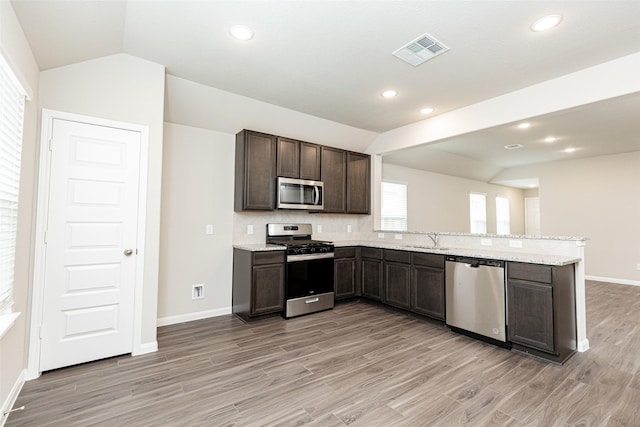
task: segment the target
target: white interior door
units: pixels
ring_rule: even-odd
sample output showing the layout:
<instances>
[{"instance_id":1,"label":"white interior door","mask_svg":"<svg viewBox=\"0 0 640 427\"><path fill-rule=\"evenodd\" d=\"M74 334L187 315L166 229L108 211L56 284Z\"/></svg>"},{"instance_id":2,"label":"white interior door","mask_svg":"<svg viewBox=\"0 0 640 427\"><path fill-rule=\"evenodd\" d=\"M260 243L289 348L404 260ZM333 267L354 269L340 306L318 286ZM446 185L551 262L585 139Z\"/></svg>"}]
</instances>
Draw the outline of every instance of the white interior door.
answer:
<instances>
[{"instance_id":1,"label":"white interior door","mask_svg":"<svg viewBox=\"0 0 640 427\"><path fill-rule=\"evenodd\" d=\"M140 158L141 136L139 132L54 118L51 143L49 193L47 221L40 359L40 370L43 371L131 352L133 345L135 281L136 271L136 246L140 176Z\"/></svg>"},{"instance_id":2,"label":"white interior door","mask_svg":"<svg viewBox=\"0 0 640 427\"><path fill-rule=\"evenodd\" d=\"M525 234L528 235L537 236L541 235L540 214L540 204L539 197L526 197L525 200Z\"/></svg>"}]
</instances>

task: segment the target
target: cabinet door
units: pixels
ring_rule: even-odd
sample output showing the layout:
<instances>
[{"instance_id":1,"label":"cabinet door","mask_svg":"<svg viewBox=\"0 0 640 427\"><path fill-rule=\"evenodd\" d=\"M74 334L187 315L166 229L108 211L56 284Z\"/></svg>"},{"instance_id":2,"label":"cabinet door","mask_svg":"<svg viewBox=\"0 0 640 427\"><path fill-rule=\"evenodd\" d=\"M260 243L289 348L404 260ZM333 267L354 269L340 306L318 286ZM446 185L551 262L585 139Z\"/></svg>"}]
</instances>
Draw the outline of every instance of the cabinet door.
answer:
<instances>
[{"instance_id":1,"label":"cabinet door","mask_svg":"<svg viewBox=\"0 0 640 427\"><path fill-rule=\"evenodd\" d=\"M243 131L237 135L236 148L236 210L273 210L275 206L276 151L276 138L271 135L248 131Z\"/></svg>"},{"instance_id":2,"label":"cabinet door","mask_svg":"<svg viewBox=\"0 0 640 427\"><path fill-rule=\"evenodd\" d=\"M251 315L256 315L280 312L284 309L284 288L285 268L285 264L273 264L269 265L253 266L252 278Z\"/></svg>"},{"instance_id":3,"label":"cabinet door","mask_svg":"<svg viewBox=\"0 0 640 427\"><path fill-rule=\"evenodd\" d=\"M412 270L412 304L411 308L413 312L435 318L441 320L445 320L445 290L444 269L420 265L413 265Z\"/></svg>"},{"instance_id":4,"label":"cabinet door","mask_svg":"<svg viewBox=\"0 0 640 427\"><path fill-rule=\"evenodd\" d=\"M346 204L347 213L370 214L370 156L362 154L348 152L347 155L347 188L346 195L347 199Z\"/></svg>"},{"instance_id":5,"label":"cabinet door","mask_svg":"<svg viewBox=\"0 0 640 427\"><path fill-rule=\"evenodd\" d=\"M410 280L411 268L410 264L406 264L390 262L384 262L385 278L384 286L385 292L385 302L390 305L405 309L410 309L411 302L410 293Z\"/></svg>"},{"instance_id":6,"label":"cabinet door","mask_svg":"<svg viewBox=\"0 0 640 427\"><path fill-rule=\"evenodd\" d=\"M315 144L304 142L300 142L300 171L299 175L300 179L315 180L320 180L321 176L321 159L320 146Z\"/></svg>"},{"instance_id":7,"label":"cabinet door","mask_svg":"<svg viewBox=\"0 0 640 427\"><path fill-rule=\"evenodd\" d=\"M282 177L295 178L299 178L300 170L300 142L286 138L278 137L277 140L277 176Z\"/></svg>"},{"instance_id":8,"label":"cabinet door","mask_svg":"<svg viewBox=\"0 0 640 427\"><path fill-rule=\"evenodd\" d=\"M324 184L324 212L338 212L342 213L346 212L346 152L342 150L325 147L321 147L321 177Z\"/></svg>"},{"instance_id":9,"label":"cabinet door","mask_svg":"<svg viewBox=\"0 0 640 427\"><path fill-rule=\"evenodd\" d=\"M363 258L361 262L362 268L362 295L373 300L382 301L382 262L378 260L366 259Z\"/></svg>"},{"instance_id":10,"label":"cabinet door","mask_svg":"<svg viewBox=\"0 0 640 427\"><path fill-rule=\"evenodd\" d=\"M518 280L509 280L507 285L508 301L508 336L510 341L542 350L551 352L555 351L554 340L553 290L551 285Z\"/></svg>"},{"instance_id":11,"label":"cabinet door","mask_svg":"<svg viewBox=\"0 0 640 427\"><path fill-rule=\"evenodd\" d=\"M356 262L355 258L344 258L342 259L335 259L334 264L335 299L340 299L356 296L356 270L355 272Z\"/></svg>"}]
</instances>

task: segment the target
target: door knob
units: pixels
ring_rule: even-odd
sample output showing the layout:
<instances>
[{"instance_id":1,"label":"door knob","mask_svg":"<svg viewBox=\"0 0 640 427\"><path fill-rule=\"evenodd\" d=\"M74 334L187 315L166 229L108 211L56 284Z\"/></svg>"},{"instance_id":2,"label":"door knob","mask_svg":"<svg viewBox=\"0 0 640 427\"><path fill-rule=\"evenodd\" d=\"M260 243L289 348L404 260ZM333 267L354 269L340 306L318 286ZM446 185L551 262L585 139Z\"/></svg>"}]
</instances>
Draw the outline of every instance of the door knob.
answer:
<instances>
[{"instance_id":1,"label":"door knob","mask_svg":"<svg viewBox=\"0 0 640 427\"><path fill-rule=\"evenodd\" d=\"M133 250L131 249L125 249L124 251L124 255L127 256L131 256L133 254Z\"/></svg>"}]
</instances>

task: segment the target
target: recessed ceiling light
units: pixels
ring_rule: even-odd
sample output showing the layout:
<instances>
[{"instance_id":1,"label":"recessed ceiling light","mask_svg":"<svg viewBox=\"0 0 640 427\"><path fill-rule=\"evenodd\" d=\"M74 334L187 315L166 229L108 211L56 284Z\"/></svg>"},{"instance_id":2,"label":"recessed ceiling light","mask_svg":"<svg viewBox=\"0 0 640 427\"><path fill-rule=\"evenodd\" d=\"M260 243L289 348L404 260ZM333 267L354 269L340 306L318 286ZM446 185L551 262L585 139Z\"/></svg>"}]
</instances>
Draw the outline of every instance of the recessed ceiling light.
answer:
<instances>
[{"instance_id":1,"label":"recessed ceiling light","mask_svg":"<svg viewBox=\"0 0 640 427\"><path fill-rule=\"evenodd\" d=\"M254 34L252 30L248 27L244 25L234 25L229 30L231 35L236 39L244 41L252 39Z\"/></svg>"},{"instance_id":2,"label":"recessed ceiling light","mask_svg":"<svg viewBox=\"0 0 640 427\"><path fill-rule=\"evenodd\" d=\"M558 25L562 21L562 16L558 14L546 16L535 21L531 26L531 30L535 32L539 32L548 30Z\"/></svg>"},{"instance_id":3,"label":"recessed ceiling light","mask_svg":"<svg viewBox=\"0 0 640 427\"><path fill-rule=\"evenodd\" d=\"M555 137L551 136L546 138L545 137L544 142L551 143L556 141L558 139Z\"/></svg>"},{"instance_id":4,"label":"recessed ceiling light","mask_svg":"<svg viewBox=\"0 0 640 427\"><path fill-rule=\"evenodd\" d=\"M530 188L534 188L537 186L534 184L529 184L528 187Z\"/></svg>"},{"instance_id":5,"label":"recessed ceiling light","mask_svg":"<svg viewBox=\"0 0 640 427\"><path fill-rule=\"evenodd\" d=\"M435 110L432 108L422 108L421 110L420 108L420 113L424 115L427 115L433 112Z\"/></svg>"},{"instance_id":6,"label":"recessed ceiling light","mask_svg":"<svg viewBox=\"0 0 640 427\"><path fill-rule=\"evenodd\" d=\"M531 125L531 124L527 122L524 122L519 124L516 126L520 129L526 129L530 127Z\"/></svg>"},{"instance_id":7,"label":"recessed ceiling light","mask_svg":"<svg viewBox=\"0 0 640 427\"><path fill-rule=\"evenodd\" d=\"M504 148L508 150L510 150L519 149L524 147L524 145L516 143L516 144L505 145Z\"/></svg>"},{"instance_id":8,"label":"recessed ceiling light","mask_svg":"<svg viewBox=\"0 0 640 427\"><path fill-rule=\"evenodd\" d=\"M572 153L576 151L576 148L570 147L563 150L565 153Z\"/></svg>"},{"instance_id":9,"label":"recessed ceiling light","mask_svg":"<svg viewBox=\"0 0 640 427\"><path fill-rule=\"evenodd\" d=\"M387 90L383 92L382 92L381 96L382 96L385 98L392 98L396 96L397 96L397 91L393 90Z\"/></svg>"}]
</instances>

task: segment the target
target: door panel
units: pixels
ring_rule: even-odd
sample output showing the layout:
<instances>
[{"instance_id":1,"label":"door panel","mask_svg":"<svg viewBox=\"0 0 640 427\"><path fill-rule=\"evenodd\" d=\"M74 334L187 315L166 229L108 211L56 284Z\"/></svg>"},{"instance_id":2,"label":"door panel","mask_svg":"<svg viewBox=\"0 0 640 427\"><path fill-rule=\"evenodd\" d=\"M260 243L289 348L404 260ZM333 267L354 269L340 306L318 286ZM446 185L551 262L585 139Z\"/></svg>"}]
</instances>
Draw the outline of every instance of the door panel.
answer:
<instances>
[{"instance_id":1,"label":"door panel","mask_svg":"<svg viewBox=\"0 0 640 427\"><path fill-rule=\"evenodd\" d=\"M63 120L54 119L52 136L49 199L47 222L43 320L41 334L41 371L47 370L131 352L133 345L133 315L135 282L140 150L141 136L139 132ZM125 249L132 249L132 256L125 256Z\"/></svg>"}]
</instances>

